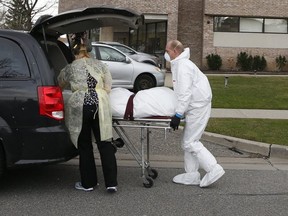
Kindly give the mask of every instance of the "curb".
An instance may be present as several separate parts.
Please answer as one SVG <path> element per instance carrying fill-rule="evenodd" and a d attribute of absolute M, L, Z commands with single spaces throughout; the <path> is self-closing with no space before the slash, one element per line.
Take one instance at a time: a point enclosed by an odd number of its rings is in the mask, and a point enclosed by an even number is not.
<path fill-rule="evenodd" d="M 237 138 L 224 135 L 217 134 L 208 132 L 204 132 L 202 139 L 206 141 L 213 142 L 223 146 L 236 148 L 236 149 L 251 153 L 258 154 L 262 155 L 268 158 L 282 158 L 287 159 L 288 157 L 288 146 L 283 146 L 275 144 L 271 144 L 253 141 Z"/>
<path fill-rule="evenodd" d="M 283 158 L 287 159 L 288 157 L 288 146 L 283 146 L 275 144 L 272 144 L 271 146 L 270 153 L 270 157 L 274 157 Z"/>

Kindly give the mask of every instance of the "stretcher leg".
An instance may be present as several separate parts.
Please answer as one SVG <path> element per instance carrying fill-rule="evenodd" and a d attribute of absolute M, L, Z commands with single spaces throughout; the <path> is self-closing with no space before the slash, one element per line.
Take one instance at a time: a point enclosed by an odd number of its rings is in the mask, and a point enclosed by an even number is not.
<path fill-rule="evenodd" d="M 113 127 L 115 131 L 125 144 L 125 145 L 129 151 L 138 163 L 141 168 L 141 175 L 143 182 L 144 187 L 149 188 L 153 187 L 154 182 L 154 178 L 155 180 L 158 176 L 158 172 L 154 169 L 150 167 L 150 132 L 151 134 L 150 128 L 159 129 L 164 129 L 165 131 L 165 139 L 166 137 L 166 131 L 171 128 L 170 127 L 170 126 L 161 125 L 155 126 L 151 126 L 149 121 L 145 122 L 146 121 L 141 121 L 140 125 L 121 125 L 118 120 L 113 120 Z M 124 128 L 126 127 L 135 128 L 140 128 L 140 151 L 134 146 L 132 141 L 130 139 Z M 146 138 L 145 135 L 145 129 L 146 131 Z M 145 146 L 146 144 L 146 148 L 145 150 Z"/>

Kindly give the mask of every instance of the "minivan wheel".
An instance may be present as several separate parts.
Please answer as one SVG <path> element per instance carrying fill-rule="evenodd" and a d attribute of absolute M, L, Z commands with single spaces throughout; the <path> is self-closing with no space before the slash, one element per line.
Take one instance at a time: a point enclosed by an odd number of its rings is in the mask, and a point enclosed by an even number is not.
<path fill-rule="evenodd" d="M 0 144 L 0 179 L 3 177 L 6 169 L 5 157 L 3 147 L 1 146 L 1 142 Z"/>
<path fill-rule="evenodd" d="M 154 78 L 150 75 L 146 74 L 143 74 L 138 77 L 137 78 L 134 84 L 134 92 L 137 92 L 141 90 L 148 89 L 156 86 Z"/>

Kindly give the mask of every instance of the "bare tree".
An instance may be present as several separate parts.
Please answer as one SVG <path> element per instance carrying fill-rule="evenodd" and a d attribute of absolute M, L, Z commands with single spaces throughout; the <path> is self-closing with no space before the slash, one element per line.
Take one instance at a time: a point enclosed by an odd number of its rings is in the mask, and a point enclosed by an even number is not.
<path fill-rule="evenodd" d="M 53 7 L 54 5 L 58 3 L 58 0 L 51 0 L 46 2 L 48 3 L 44 4 L 41 4 L 40 0 L 0 0 L 0 5 L 4 5 L 2 6 L 7 10 L 4 12 L 5 22 L 5 27 L 8 28 L 23 30 L 30 30 L 32 27 L 34 18 L 41 13 Z"/>
<path fill-rule="evenodd" d="M 2 7 L 0 11 L 0 29 L 3 29 L 4 28 L 5 20 L 5 14 L 6 12 L 3 7 Z"/>

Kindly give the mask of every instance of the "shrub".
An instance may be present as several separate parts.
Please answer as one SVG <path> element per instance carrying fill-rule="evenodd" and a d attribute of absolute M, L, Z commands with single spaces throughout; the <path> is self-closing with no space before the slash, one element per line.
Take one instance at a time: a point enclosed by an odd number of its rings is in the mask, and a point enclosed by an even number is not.
<path fill-rule="evenodd" d="M 260 57 L 261 56 L 257 55 L 253 57 L 252 69 L 255 71 L 262 71 L 266 68 L 267 64 L 267 62 L 264 56 Z"/>
<path fill-rule="evenodd" d="M 255 71 L 262 71 L 266 68 L 267 64 L 267 62 L 264 56 L 260 57 L 259 55 L 254 56 L 254 57 L 251 55 L 249 55 L 245 52 L 240 52 L 237 56 L 237 61 L 236 66 L 240 68 L 241 70 L 246 71 L 252 70 Z"/>
<path fill-rule="evenodd" d="M 249 57 L 248 54 L 245 52 L 241 52 L 237 55 L 237 59 L 236 66 L 238 67 L 242 70 L 244 71 L 248 71 L 252 69 L 253 57 L 250 55 Z"/>
<path fill-rule="evenodd" d="M 222 64 L 222 57 L 221 59 L 220 55 L 216 54 L 210 54 L 206 56 L 207 62 L 209 69 L 214 70 L 219 70 L 221 68 Z"/>
<path fill-rule="evenodd" d="M 276 64 L 279 71 L 282 71 L 287 62 L 286 57 L 284 56 L 278 55 L 280 56 L 276 57 Z"/>

